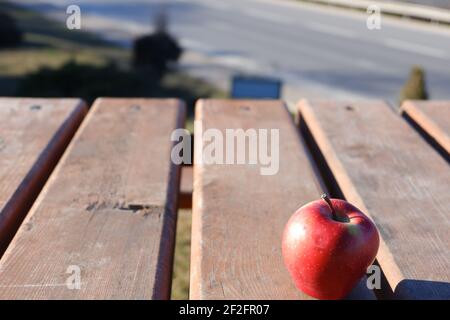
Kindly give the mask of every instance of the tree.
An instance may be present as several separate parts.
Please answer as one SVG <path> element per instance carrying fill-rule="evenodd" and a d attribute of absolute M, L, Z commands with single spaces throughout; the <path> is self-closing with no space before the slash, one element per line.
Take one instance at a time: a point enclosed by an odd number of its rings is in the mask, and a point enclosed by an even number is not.
<path fill-rule="evenodd" d="M 171 35 L 164 31 L 156 31 L 154 34 L 143 36 L 135 40 L 133 50 L 133 64 L 136 69 L 151 69 L 158 77 L 162 77 L 167 70 L 169 62 L 177 62 L 182 53 L 182 49 L 176 40 Z"/>

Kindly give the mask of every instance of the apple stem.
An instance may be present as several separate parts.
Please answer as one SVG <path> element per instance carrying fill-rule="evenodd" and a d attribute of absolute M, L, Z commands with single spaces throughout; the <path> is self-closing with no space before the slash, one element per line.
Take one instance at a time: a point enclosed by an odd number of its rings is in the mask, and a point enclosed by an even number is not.
<path fill-rule="evenodd" d="M 336 213 L 335 209 L 334 208 L 330 199 L 327 194 L 322 194 L 321 198 L 327 203 L 332 213 L 333 219 L 337 221 L 339 221 L 340 220 Z"/>

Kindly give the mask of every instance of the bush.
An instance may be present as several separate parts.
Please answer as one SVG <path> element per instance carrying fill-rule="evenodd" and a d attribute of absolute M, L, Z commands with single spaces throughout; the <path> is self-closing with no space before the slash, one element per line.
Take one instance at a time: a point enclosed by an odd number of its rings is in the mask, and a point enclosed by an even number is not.
<path fill-rule="evenodd" d="M 418 66 L 414 66 L 411 71 L 409 78 L 402 89 L 400 99 L 401 103 L 406 100 L 428 100 L 428 93 L 426 88 L 425 73 L 423 69 Z"/>
<path fill-rule="evenodd" d="M 14 19 L 6 13 L 0 12 L 0 49 L 3 48 L 19 46 L 22 43 L 23 35 L 16 23 L 15 19 Z"/>
<path fill-rule="evenodd" d="M 151 79 L 147 77 L 145 80 L 134 73 L 121 70 L 114 64 L 110 64 L 106 66 L 98 67 L 90 65 L 79 64 L 72 61 L 67 63 L 58 69 L 43 68 L 36 72 L 28 75 L 19 83 L 18 96 L 55 97 L 80 97 L 91 103 L 98 97 L 103 96 L 118 97 L 147 96 L 154 92 L 159 90 L 159 85 L 157 79 Z"/>
<path fill-rule="evenodd" d="M 143 74 L 138 72 L 122 70 L 112 63 L 105 66 L 97 66 L 82 64 L 71 61 L 57 69 L 43 68 L 26 76 L 20 80 L 16 95 L 26 97 L 77 97 L 82 98 L 90 104 L 98 97 L 142 97 L 179 98 L 188 103 L 190 114 L 193 114 L 194 103 L 197 99 L 219 95 L 219 91 L 202 81 L 182 74 L 172 73 L 167 74 L 162 81 L 148 74 Z"/>
<path fill-rule="evenodd" d="M 133 64 L 136 70 L 152 70 L 157 77 L 162 77 L 167 70 L 169 62 L 177 62 L 182 53 L 182 49 L 178 44 L 175 38 L 174 38 L 164 31 L 159 31 L 153 34 L 141 37 L 135 40 L 133 48 Z"/>

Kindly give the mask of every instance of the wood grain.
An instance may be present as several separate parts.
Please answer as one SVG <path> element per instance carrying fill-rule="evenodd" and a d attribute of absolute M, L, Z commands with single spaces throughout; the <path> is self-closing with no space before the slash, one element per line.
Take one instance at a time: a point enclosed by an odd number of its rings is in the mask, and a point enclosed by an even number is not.
<path fill-rule="evenodd" d="M 402 113 L 410 119 L 424 131 L 444 149 L 448 157 L 450 154 L 450 101 L 405 101 L 402 106 Z"/>
<path fill-rule="evenodd" d="M 283 263 L 281 253 L 281 237 L 286 222 L 296 209 L 308 202 L 320 198 L 323 188 L 315 173 L 309 156 L 286 108 L 281 101 L 240 101 L 204 100 L 197 103 L 196 120 L 201 122 L 204 132 L 209 129 L 217 129 L 225 135 L 225 129 L 279 129 L 279 172 L 273 175 L 261 175 L 261 165 L 239 164 L 214 164 L 198 163 L 200 153 L 209 142 L 203 140 L 198 131 L 195 132 L 195 146 L 200 146 L 195 152 L 194 177 L 190 293 L 190 299 L 311 299 L 296 289 Z M 360 288 L 353 293 L 353 298 L 374 297 L 364 289 L 365 294 L 355 294 Z"/>
<path fill-rule="evenodd" d="M 180 169 L 171 162 L 170 154 L 173 144 L 170 139 L 173 129 L 184 126 L 185 108 L 178 100 L 116 99 L 99 99 L 95 103 L 8 249 L 0 262 L 0 299 L 169 299 Z M 68 288 L 67 281 L 75 280 L 77 273 L 72 268 L 80 268 L 81 286 L 80 290 Z"/>
<path fill-rule="evenodd" d="M 448 164 L 404 121 L 383 102 L 373 101 L 353 103 L 321 101 L 310 102 L 302 101 L 299 106 L 300 114 L 328 164 L 346 199 L 354 204 L 374 220 L 380 231 L 381 243 L 377 258 L 389 284 L 392 292 L 396 298 L 438 299 L 450 299 L 450 195 L 449 191 L 450 173 Z"/>
<path fill-rule="evenodd" d="M 37 99 L 15 98 L 0 98 L 0 258 L 5 250 L 43 186 L 45 182 L 73 136 L 87 111 L 85 104 L 79 99 Z"/>

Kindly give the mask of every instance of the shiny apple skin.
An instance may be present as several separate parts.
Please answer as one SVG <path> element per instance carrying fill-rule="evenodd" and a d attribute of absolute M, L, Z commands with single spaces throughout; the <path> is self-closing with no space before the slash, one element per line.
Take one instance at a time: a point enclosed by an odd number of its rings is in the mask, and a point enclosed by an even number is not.
<path fill-rule="evenodd" d="M 379 236 L 375 224 L 357 208 L 344 200 L 336 199 L 330 199 L 337 214 L 347 216 L 350 222 L 341 222 L 334 220 L 331 209 L 324 200 L 317 200 L 306 205 L 297 210 L 289 220 L 284 230 L 282 242 L 282 251 L 284 262 L 298 289 L 311 296 L 318 299 L 341 299 L 346 297 L 365 273 L 368 267 L 374 262 L 379 246 Z"/>

